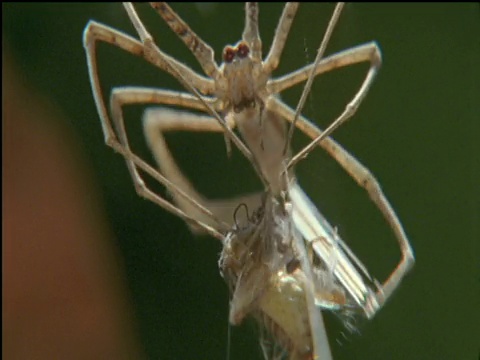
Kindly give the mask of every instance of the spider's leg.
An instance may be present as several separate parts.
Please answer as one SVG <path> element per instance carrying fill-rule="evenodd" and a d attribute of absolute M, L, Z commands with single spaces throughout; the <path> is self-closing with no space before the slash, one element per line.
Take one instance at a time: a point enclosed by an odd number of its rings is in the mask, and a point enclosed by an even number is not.
<path fill-rule="evenodd" d="M 298 3 L 287 3 L 284 8 L 275 32 L 274 38 L 269 52 L 264 62 L 264 71 L 268 76 L 278 67 L 280 60 L 290 29 L 292 23 L 299 5 Z"/>
<path fill-rule="evenodd" d="M 198 202 L 211 211 L 217 219 L 232 226 L 236 222 L 242 223 L 247 221 L 245 212 L 239 212 L 234 216 L 235 211 L 239 204 L 245 204 L 248 209 L 257 209 L 261 203 L 261 194 L 257 193 L 228 199 L 208 199 L 201 195 L 181 171 L 172 156 L 166 143 L 163 133 L 173 131 L 216 132 L 223 132 L 215 118 L 209 116 L 163 108 L 151 108 L 146 110 L 143 123 L 145 136 L 148 144 L 163 175 Z M 175 202 L 182 210 L 202 222 L 214 226 L 213 219 L 202 212 L 191 202 L 177 194 L 172 193 Z M 197 227 L 191 226 L 193 231 L 203 230 Z"/>
<path fill-rule="evenodd" d="M 377 180 L 366 167 L 340 145 L 328 136 L 317 144 L 329 153 L 359 185 L 366 190 L 370 198 L 378 208 L 395 234 L 401 251 L 401 260 L 397 266 L 380 288 L 374 299 L 367 299 L 366 312 L 372 316 L 380 308 L 391 295 L 398 286 L 405 275 L 412 267 L 414 263 L 414 254 L 410 244 L 401 224 L 396 214 L 382 190 Z M 322 131 L 316 125 L 301 115 L 298 120 L 297 127 L 309 137 L 315 139 L 321 135 Z M 295 114 L 293 110 L 285 104 L 274 98 L 268 105 L 269 109 L 275 112 L 289 121 L 293 121 Z"/>
<path fill-rule="evenodd" d="M 170 28 L 177 34 L 196 58 L 207 76 L 216 79 L 219 75 L 219 69 L 214 60 L 214 50 L 194 32 L 179 16 L 169 5 L 163 2 L 152 2 L 151 5 L 165 21 Z"/>
<path fill-rule="evenodd" d="M 312 86 L 315 77 L 315 73 L 316 69 L 322 58 L 329 40 L 338 20 L 344 5 L 344 3 L 338 3 L 335 8 L 334 12 L 329 22 L 328 26 L 321 43 L 317 51 L 317 54 L 312 67 L 311 72 L 304 87 L 299 101 L 296 108 L 295 117 L 291 123 L 285 143 L 284 150 L 286 152 L 290 145 L 293 134 L 295 127 L 296 122 L 303 109 L 305 103 Z"/>
<path fill-rule="evenodd" d="M 259 34 L 258 19 L 258 15 L 259 11 L 258 7 L 258 3 L 254 2 L 247 2 L 245 6 L 245 27 L 242 36 L 243 40 L 249 44 L 252 51 L 252 57 L 255 62 L 261 62 L 262 58 L 262 42 Z"/>

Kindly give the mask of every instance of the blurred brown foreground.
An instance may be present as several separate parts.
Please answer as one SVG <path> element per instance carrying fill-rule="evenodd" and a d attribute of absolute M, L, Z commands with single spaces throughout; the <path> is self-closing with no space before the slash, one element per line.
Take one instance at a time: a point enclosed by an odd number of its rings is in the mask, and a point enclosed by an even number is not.
<path fill-rule="evenodd" d="M 135 359 L 142 358 L 125 284 L 123 269 L 97 201 L 96 191 L 89 176 L 89 170 L 75 145 L 75 140 L 64 126 L 59 111 L 49 102 L 30 89 L 2 49 L 3 193 L 2 268 L 2 359 Z"/>

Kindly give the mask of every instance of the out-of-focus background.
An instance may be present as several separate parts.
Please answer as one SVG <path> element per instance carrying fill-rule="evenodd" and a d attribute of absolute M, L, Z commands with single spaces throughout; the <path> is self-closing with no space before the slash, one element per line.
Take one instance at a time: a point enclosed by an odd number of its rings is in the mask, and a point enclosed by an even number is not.
<path fill-rule="evenodd" d="M 63 358 L 235 359 L 262 358 L 253 323 L 228 330 L 228 291 L 216 267 L 221 245 L 213 238 L 193 236 L 181 220 L 137 196 L 123 160 L 104 144 L 99 118 L 92 98 L 82 42 L 82 31 L 90 18 L 133 35 L 134 30 L 120 4 L 2 4 L 3 35 L 2 54 L 2 98 L 4 194 L 2 341 L 4 359 Z M 417 264 L 393 298 L 372 321 L 359 323 L 360 335 L 346 333 L 336 318 L 326 317 L 334 359 L 477 359 L 480 347 L 480 252 L 480 181 L 480 7 L 475 4 L 395 5 L 347 4 L 333 35 L 327 54 L 375 39 L 383 51 L 383 66 L 370 92 L 355 117 L 333 135 L 375 174 L 399 215 L 415 250 Z M 375 275 L 383 280 L 399 259 L 399 252 L 392 234 L 364 192 L 356 186 L 338 166 L 318 150 L 297 168 L 299 180 L 316 204 Z M 235 150 L 230 161 L 225 155 L 223 137 L 216 135 L 175 133 L 167 138 L 179 163 L 201 192 L 211 197 L 223 197 L 259 189 L 259 183 L 247 162 Z M 214 48 L 218 62 L 223 46 L 239 40 L 244 20 L 243 4 L 173 4 L 173 8 Z M 305 4 L 299 8 L 277 75 L 290 71 L 313 61 L 334 5 L 330 4 Z M 362 64 L 317 78 L 304 113 L 323 128 L 341 111 L 360 85 L 368 66 Z M 174 79 L 149 65 L 108 45 L 100 45 L 98 52 L 100 75 L 107 100 L 112 86 L 137 85 L 182 89 Z M 200 71 L 195 59 L 157 15 L 145 5 L 138 5 L 139 14 L 162 49 Z M 264 53 L 268 50 L 283 5 L 260 5 L 260 24 Z M 143 142 L 140 120 L 143 108 L 131 106 L 126 113 L 127 127 L 135 150 L 150 162 L 151 158 Z M 294 107 L 301 91 L 301 85 L 281 97 Z M 299 135 L 293 144 L 297 150 L 306 140 Z"/>

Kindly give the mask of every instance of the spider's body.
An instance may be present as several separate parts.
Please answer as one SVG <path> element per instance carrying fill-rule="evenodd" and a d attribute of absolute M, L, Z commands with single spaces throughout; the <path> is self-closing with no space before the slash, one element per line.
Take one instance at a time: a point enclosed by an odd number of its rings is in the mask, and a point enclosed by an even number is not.
<path fill-rule="evenodd" d="M 84 31 L 84 43 L 92 88 L 106 143 L 124 156 L 138 194 L 185 220 L 194 231 L 208 233 L 223 242 L 221 269 L 232 291 L 230 322 L 237 324 L 247 315 L 252 314 L 263 323 L 280 347 L 268 352 L 268 357 L 279 358 L 287 351 L 291 359 L 317 358 L 330 359 L 329 345 L 318 308 L 339 311 L 354 307 L 368 318 L 373 317 L 397 287 L 414 262 L 413 252 L 397 216 L 382 191 L 378 182 L 366 168 L 329 136 L 334 129 L 352 117 L 369 90 L 381 63 L 380 51 L 374 41 L 323 58 L 323 52 L 340 13 L 341 5 L 337 5 L 317 54 L 315 62 L 278 78 L 271 78 L 271 73 L 277 68 L 298 4 L 287 2 L 280 19 L 268 54 L 262 61 L 262 45 L 258 29 L 258 3 L 247 3 L 245 23 L 242 39 L 236 46 L 227 46 L 223 53 L 223 63 L 219 66 L 215 63 L 213 50 L 165 3 L 152 3 L 153 7 L 196 57 L 206 76 L 201 75 L 162 51 L 155 43 L 130 2 L 124 7 L 138 35 L 138 40 L 105 25 L 90 21 Z M 366 190 L 383 215 L 395 234 L 402 254 L 401 260 L 388 279 L 382 284 L 371 277 L 365 268 L 309 199 L 293 178 L 292 165 L 305 156 L 318 145 L 332 156 L 357 183 Z M 250 161 L 265 185 L 264 192 L 230 199 L 210 200 L 201 195 L 179 169 L 169 151 L 163 133 L 170 131 L 222 132 Z M 114 88 L 111 93 L 109 112 L 105 104 L 97 72 L 96 45 L 98 41 L 112 44 L 144 59 L 176 78 L 189 92 L 172 91 L 160 88 L 128 87 Z M 370 68 L 359 90 L 341 113 L 324 132 L 300 113 L 312 81 L 318 75 L 344 66 L 369 61 Z M 123 107 L 136 104 L 163 105 L 145 111 L 143 125 L 146 139 L 160 170 L 156 170 L 131 150 L 124 124 Z M 290 160 L 289 144 L 292 132 L 286 135 L 286 127 L 288 123 L 306 134 L 313 141 Z M 306 80 L 306 84 L 296 112 L 280 100 L 278 93 Z M 141 178 L 144 172 L 165 186 L 173 196 L 173 202 L 151 190 Z M 240 203 L 252 209 L 261 209 L 254 221 L 247 216 L 234 218 Z M 183 107 L 197 112 L 173 110 L 170 106 Z M 235 126 L 241 134 L 243 141 L 232 131 Z M 243 233 L 237 224 L 246 224 Z M 265 340 L 262 347 L 270 348 Z"/>

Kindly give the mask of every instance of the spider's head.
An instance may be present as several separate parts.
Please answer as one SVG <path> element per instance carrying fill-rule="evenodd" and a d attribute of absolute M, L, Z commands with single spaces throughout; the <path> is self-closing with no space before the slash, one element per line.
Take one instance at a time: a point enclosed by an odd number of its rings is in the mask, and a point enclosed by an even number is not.
<path fill-rule="evenodd" d="M 226 93 L 224 95 L 228 103 L 232 106 L 234 111 L 238 113 L 242 111 L 246 108 L 250 108 L 255 107 L 258 99 L 257 93 L 259 88 L 258 80 L 258 76 L 255 76 L 254 69 L 255 65 L 250 55 L 250 47 L 245 41 L 241 41 L 235 46 L 226 46 L 223 51 L 223 61 L 222 70 L 224 78 L 228 84 Z"/>

